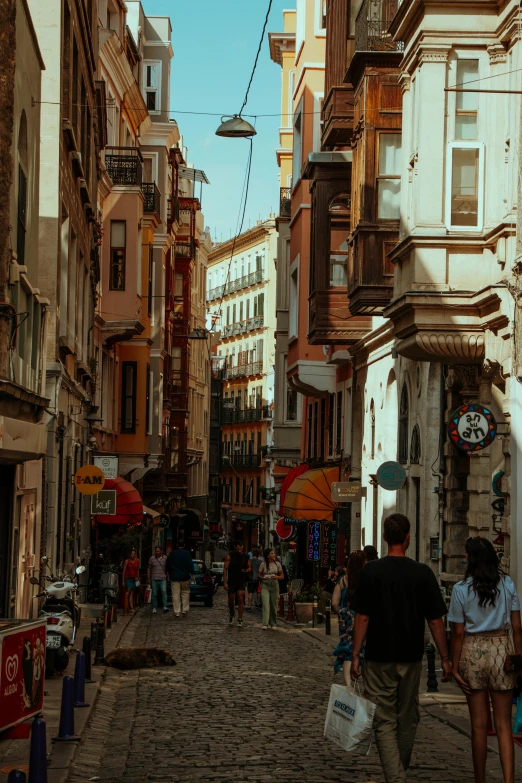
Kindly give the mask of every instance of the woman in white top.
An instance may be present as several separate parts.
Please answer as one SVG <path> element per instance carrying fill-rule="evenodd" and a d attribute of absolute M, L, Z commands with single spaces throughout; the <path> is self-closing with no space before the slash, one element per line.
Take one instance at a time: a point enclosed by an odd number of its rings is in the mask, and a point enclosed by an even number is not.
<path fill-rule="evenodd" d="M 448 619 L 452 622 L 452 643 L 453 675 L 466 696 L 472 725 L 472 751 L 476 783 L 486 783 L 487 730 L 490 692 L 500 755 L 505 783 L 514 783 L 514 749 L 512 737 L 512 698 L 516 675 L 510 668 L 512 654 L 522 655 L 522 631 L 519 600 L 513 581 L 501 571 L 497 555 L 490 540 L 477 536 L 466 541 L 467 566 L 464 580 L 456 584 L 453 588 Z"/>
<path fill-rule="evenodd" d="M 259 568 L 258 577 L 261 582 L 262 616 L 262 629 L 267 631 L 267 627 L 274 629 L 277 624 L 277 607 L 279 596 L 279 581 L 285 578 L 281 564 L 276 560 L 276 556 L 273 549 L 264 549 L 264 559 Z"/>

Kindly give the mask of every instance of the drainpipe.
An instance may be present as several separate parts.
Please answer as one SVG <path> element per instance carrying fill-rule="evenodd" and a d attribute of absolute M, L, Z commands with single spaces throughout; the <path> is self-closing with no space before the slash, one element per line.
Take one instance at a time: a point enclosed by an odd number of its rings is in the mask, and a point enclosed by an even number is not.
<path fill-rule="evenodd" d="M 441 363 L 440 368 L 439 401 L 440 401 L 440 420 L 439 443 L 439 462 L 438 471 L 432 471 L 432 475 L 438 478 L 438 499 L 439 533 L 439 582 L 444 568 L 444 561 L 443 548 L 445 527 L 444 526 L 444 480 L 445 474 L 444 451 L 444 444 L 446 435 L 445 416 L 445 406 L 446 402 L 445 395 L 445 378 L 444 367 Z"/>

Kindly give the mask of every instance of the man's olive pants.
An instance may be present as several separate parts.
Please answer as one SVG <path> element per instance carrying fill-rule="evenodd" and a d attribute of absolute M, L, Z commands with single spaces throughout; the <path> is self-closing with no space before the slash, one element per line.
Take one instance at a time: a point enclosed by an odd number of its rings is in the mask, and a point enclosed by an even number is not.
<path fill-rule="evenodd" d="M 419 718 L 418 696 L 422 666 L 422 661 L 405 663 L 365 661 L 363 673 L 364 677 L 365 696 L 376 705 L 374 724 L 376 742 L 384 772 L 386 783 L 406 783 L 406 771 L 409 766 Z"/>

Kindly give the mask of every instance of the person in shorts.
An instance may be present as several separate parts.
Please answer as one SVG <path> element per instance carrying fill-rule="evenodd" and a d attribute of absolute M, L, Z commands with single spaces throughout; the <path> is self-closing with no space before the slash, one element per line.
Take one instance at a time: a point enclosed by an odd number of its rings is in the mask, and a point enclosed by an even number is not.
<path fill-rule="evenodd" d="M 522 630 L 519 600 L 513 580 L 502 572 L 496 551 L 488 539 L 478 536 L 467 540 L 465 546 L 467 565 L 464 579 L 453 587 L 448 618 L 452 625 L 452 639 L 453 677 L 466 696 L 472 727 L 472 752 L 476 783 L 486 783 L 487 731 L 491 695 L 495 728 L 498 737 L 500 758 L 506 783 L 514 783 L 514 746 L 512 738 L 512 699 L 517 671 L 511 671 L 511 655 L 522 656 Z"/>
<path fill-rule="evenodd" d="M 229 625 L 232 625 L 234 621 L 236 596 L 238 607 L 238 617 L 237 624 L 239 628 L 242 624 L 245 600 L 245 592 L 248 575 L 252 571 L 251 561 L 248 554 L 244 553 L 244 547 L 242 542 L 236 542 L 233 551 L 226 556 L 224 563 L 224 589 L 228 594 L 229 616 Z"/>

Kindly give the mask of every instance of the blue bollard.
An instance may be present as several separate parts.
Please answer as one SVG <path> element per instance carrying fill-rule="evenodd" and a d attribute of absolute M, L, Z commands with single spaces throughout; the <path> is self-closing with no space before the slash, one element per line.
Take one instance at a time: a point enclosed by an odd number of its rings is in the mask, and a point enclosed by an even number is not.
<path fill-rule="evenodd" d="M 65 676 L 63 679 L 63 684 L 61 706 L 59 732 L 58 736 L 53 738 L 53 742 L 79 741 L 80 739 L 74 732 L 74 681 L 72 676 Z"/>
<path fill-rule="evenodd" d="M 31 729 L 30 749 L 29 772 L 29 783 L 47 783 L 47 759 L 46 736 L 46 724 L 44 720 L 37 718 L 32 722 Z M 25 780 L 25 774 L 22 780 L 20 778 L 20 783 Z"/>
<path fill-rule="evenodd" d="M 26 776 L 24 772 L 18 769 L 15 769 L 10 772 L 8 776 L 8 783 L 26 783 Z"/>
<path fill-rule="evenodd" d="M 74 679 L 74 707 L 87 707 L 90 705 L 85 702 L 85 677 L 86 665 L 85 654 L 82 652 L 78 652 L 76 657 Z"/>

